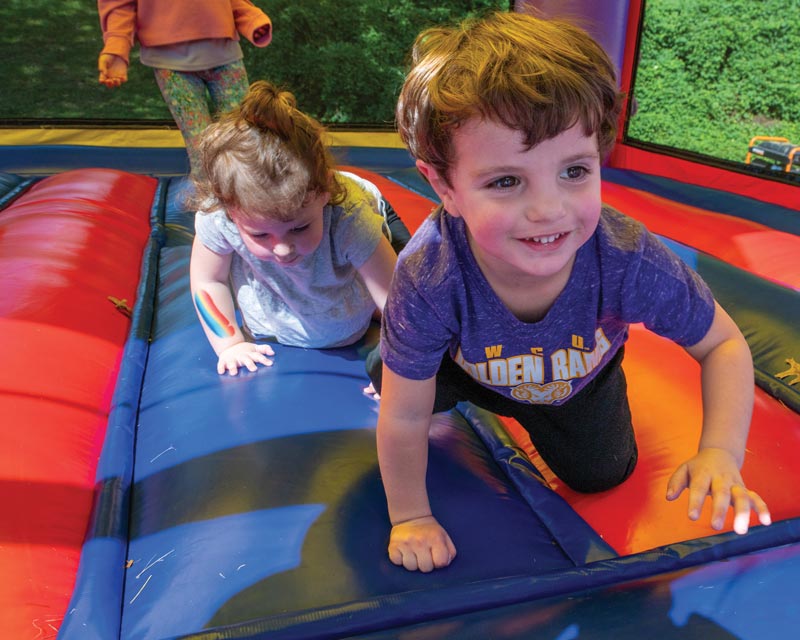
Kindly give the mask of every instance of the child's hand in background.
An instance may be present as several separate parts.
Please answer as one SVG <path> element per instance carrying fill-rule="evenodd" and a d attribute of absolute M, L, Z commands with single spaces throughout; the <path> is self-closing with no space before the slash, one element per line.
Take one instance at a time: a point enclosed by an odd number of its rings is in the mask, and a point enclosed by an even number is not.
<path fill-rule="evenodd" d="M 114 88 L 119 86 L 127 81 L 128 77 L 128 63 L 122 58 L 116 55 L 110 54 L 101 54 L 98 60 L 99 82 L 107 87 Z"/>

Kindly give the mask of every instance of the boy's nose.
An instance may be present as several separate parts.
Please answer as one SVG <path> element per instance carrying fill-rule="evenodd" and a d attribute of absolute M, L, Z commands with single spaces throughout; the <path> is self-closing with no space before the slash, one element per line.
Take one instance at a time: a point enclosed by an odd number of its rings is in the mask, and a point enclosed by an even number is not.
<path fill-rule="evenodd" d="M 561 199 L 555 195 L 538 194 L 536 198 L 532 199 L 527 205 L 525 213 L 527 219 L 533 222 L 540 222 L 558 219 L 563 212 Z"/>

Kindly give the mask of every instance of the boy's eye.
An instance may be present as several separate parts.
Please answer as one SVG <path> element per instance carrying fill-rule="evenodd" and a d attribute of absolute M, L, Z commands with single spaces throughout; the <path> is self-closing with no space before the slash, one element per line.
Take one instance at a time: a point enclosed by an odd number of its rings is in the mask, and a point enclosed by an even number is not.
<path fill-rule="evenodd" d="M 493 181 L 489 185 L 489 187 L 497 189 L 506 189 L 511 188 L 519 184 L 519 180 L 512 176 L 505 176 Z"/>
<path fill-rule="evenodd" d="M 301 233 L 305 231 L 310 228 L 310 223 L 297 227 L 293 228 L 292 231 L 294 233 Z"/>
<path fill-rule="evenodd" d="M 586 167 L 580 166 L 569 166 L 562 174 L 562 176 L 570 180 L 578 180 L 582 178 L 590 172 Z"/>

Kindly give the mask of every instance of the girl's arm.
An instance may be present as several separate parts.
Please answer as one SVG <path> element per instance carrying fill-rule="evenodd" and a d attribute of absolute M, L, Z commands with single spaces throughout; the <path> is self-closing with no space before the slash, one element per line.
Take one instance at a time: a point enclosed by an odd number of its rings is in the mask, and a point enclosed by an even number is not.
<path fill-rule="evenodd" d="M 364 281 L 370 294 L 373 299 L 378 310 L 382 312 L 386 301 L 397 257 L 389 242 L 385 237 L 381 237 L 376 250 L 358 270 L 360 275 Z"/>
<path fill-rule="evenodd" d="M 770 524 L 770 516 L 767 506 L 758 494 L 747 489 L 739 471 L 743 463 L 753 406 L 754 380 L 752 357 L 748 345 L 736 324 L 716 302 L 712 326 L 700 342 L 685 350 L 701 364 L 703 424 L 698 453 L 680 466 L 669 480 L 667 498 L 673 501 L 688 487 L 689 493 L 688 513 L 691 520 L 698 520 L 705 497 L 711 495 L 712 503 L 711 526 L 718 530 L 723 527 L 728 508 L 732 506 L 734 510 L 734 528 L 740 535 L 747 532 L 753 507 L 763 525 Z"/>
<path fill-rule="evenodd" d="M 428 497 L 426 482 L 428 451 L 428 436 L 436 386 L 435 377 L 419 381 L 405 378 L 394 373 L 384 364 L 382 376 L 382 392 L 377 431 L 377 446 L 380 469 L 386 495 L 392 529 L 388 550 L 390 561 L 407 569 L 426 572 L 449 565 L 457 553 L 450 537 L 433 516 Z"/>
<path fill-rule="evenodd" d="M 240 365 L 254 372 L 258 362 L 268 367 L 273 363 L 265 355 L 275 355 L 270 346 L 247 343 L 236 321 L 234 303 L 228 283 L 232 254 L 220 255 L 205 247 L 198 237 L 194 238 L 190 263 L 190 283 L 193 302 L 208 340 L 218 357 L 217 371 L 222 374 L 227 371 L 232 375 L 237 375 Z"/>

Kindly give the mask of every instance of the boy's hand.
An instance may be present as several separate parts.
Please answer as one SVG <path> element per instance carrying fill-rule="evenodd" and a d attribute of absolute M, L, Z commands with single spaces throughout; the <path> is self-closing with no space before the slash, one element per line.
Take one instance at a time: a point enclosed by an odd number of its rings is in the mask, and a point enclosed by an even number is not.
<path fill-rule="evenodd" d="M 257 370 L 257 363 L 267 366 L 272 366 L 273 361 L 266 356 L 274 356 L 274 352 L 270 345 L 266 344 L 258 344 L 247 342 L 241 342 L 227 348 L 219 354 L 217 368 L 218 374 L 223 375 L 226 371 L 232 376 L 237 375 L 239 367 L 244 367 L 253 372 Z"/>
<path fill-rule="evenodd" d="M 128 80 L 128 63 L 122 58 L 113 54 L 101 54 L 98 60 L 99 82 L 107 87 L 116 88 Z"/>
<path fill-rule="evenodd" d="M 433 516 L 424 516 L 399 523 L 392 528 L 388 550 L 390 560 L 395 564 L 411 571 L 419 570 L 425 573 L 429 572 L 436 568 L 442 568 L 448 566 L 456 556 L 456 549 L 450 537 Z"/>
<path fill-rule="evenodd" d="M 750 523 L 751 508 L 755 510 L 761 525 L 771 525 L 771 518 L 767 505 L 758 494 L 747 489 L 744 483 L 734 456 L 726 449 L 709 447 L 702 449 L 692 458 L 678 467 L 668 482 L 667 500 L 675 500 L 687 487 L 689 491 L 688 516 L 691 520 L 698 520 L 706 496 L 711 495 L 712 501 L 711 526 L 718 531 L 723 528 L 728 508 L 732 506 L 735 512 L 733 527 L 737 534 L 746 534 Z"/>

